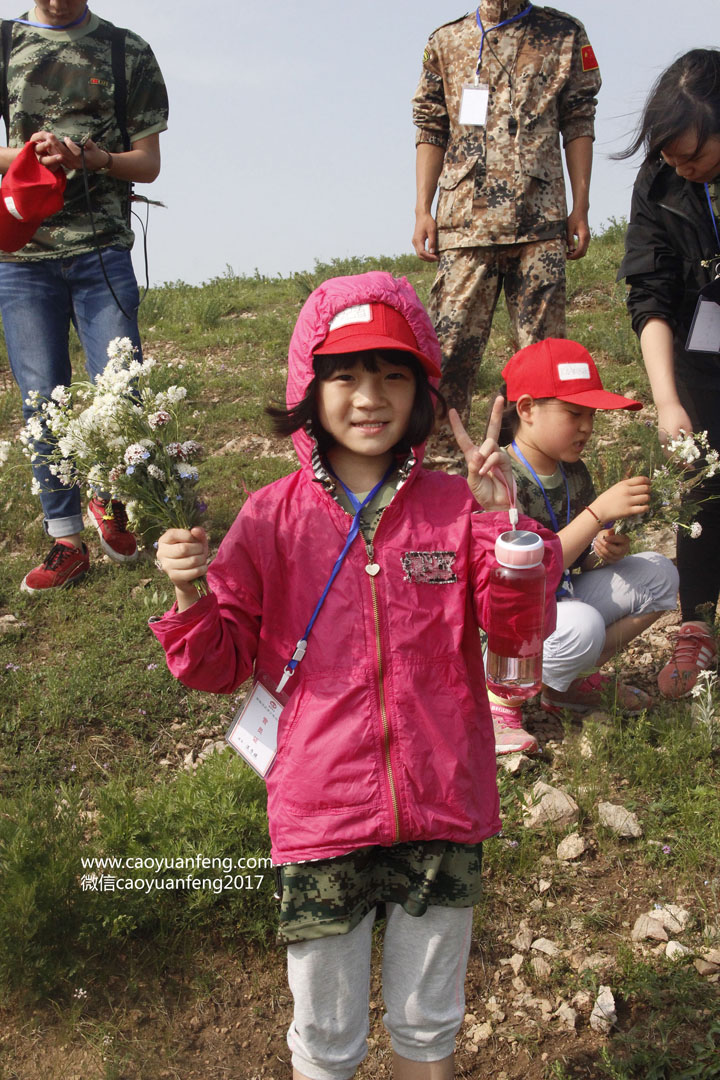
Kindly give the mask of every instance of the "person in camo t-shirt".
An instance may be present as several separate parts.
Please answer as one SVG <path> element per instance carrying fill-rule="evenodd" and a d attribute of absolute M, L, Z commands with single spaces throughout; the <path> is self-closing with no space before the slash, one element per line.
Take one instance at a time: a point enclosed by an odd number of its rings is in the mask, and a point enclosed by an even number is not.
<path fill-rule="evenodd" d="M 126 150 L 116 108 L 111 46 L 112 24 L 90 12 L 84 0 L 39 0 L 32 9 L 12 22 L 7 66 L 0 56 L 0 103 L 8 123 L 7 147 L 0 148 L 0 174 L 5 175 L 25 144 L 31 141 L 41 165 L 67 174 L 63 209 L 44 221 L 30 241 L 15 253 L 0 252 L 0 311 L 12 371 L 21 391 L 26 421 L 35 411 L 26 399 L 34 391 L 47 398 L 55 387 L 72 381 L 68 344 L 70 322 L 74 323 L 85 353 L 87 371 L 93 379 L 107 366 L 107 347 L 114 337 L 129 337 L 141 358 L 137 316 L 139 297 L 130 254 L 134 238 L 129 222 L 130 182 L 153 182 L 160 170 L 159 134 L 167 128 L 168 104 L 164 81 L 151 48 L 133 32 L 124 31 L 126 129 L 130 146 Z M 43 562 L 24 577 L 22 590 L 35 593 L 75 583 L 89 570 L 88 550 L 82 539 L 83 519 L 79 489 L 62 487 L 38 458 L 32 467 L 43 507 L 44 525 L 53 545 Z M 102 550 L 117 563 L 134 560 L 138 549 L 121 503 L 95 495 L 88 505 L 88 520 L 98 529 Z M 92 215 L 84 183 L 82 146 Z M 47 444 L 35 443 L 41 457 Z"/>

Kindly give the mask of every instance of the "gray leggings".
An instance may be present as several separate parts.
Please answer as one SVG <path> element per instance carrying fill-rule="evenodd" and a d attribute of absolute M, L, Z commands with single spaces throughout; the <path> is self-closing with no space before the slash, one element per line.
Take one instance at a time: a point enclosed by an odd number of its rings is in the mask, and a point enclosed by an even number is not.
<path fill-rule="evenodd" d="M 677 604 L 678 572 L 670 560 L 655 552 L 647 551 L 628 556 L 614 564 L 573 576 L 574 596 L 558 602 L 556 631 L 544 642 L 543 659 L 543 683 L 560 692 L 566 691 L 575 679 L 594 670 L 604 646 L 607 627 L 627 616 L 675 609 Z"/>
<path fill-rule="evenodd" d="M 465 1009 L 464 985 L 471 938 L 473 909 L 430 906 L 422 917 L 409 916 L 400 905 L 389 903 L 383 948 L 382 986 L 386 1011 L 383 1020 L 397 1055 L 419 1062 L 438 1061 L 453 1053 L 455 1036 L 462 1023 Z M 294 1068 L 312 1080 L 349 1080 L 367 1053 L 372 930 L 375 908 L 351 932 L 288 945 L 288 980 L 294 1000 L 294 1017 L 287 1036 Z"/>

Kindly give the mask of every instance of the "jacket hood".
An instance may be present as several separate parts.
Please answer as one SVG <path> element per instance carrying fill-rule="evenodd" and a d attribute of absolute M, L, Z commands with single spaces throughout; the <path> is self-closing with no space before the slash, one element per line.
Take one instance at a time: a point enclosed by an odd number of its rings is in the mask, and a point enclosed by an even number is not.
<path fill-rule="evenodd" d="M 419 349 L 440 366 L 441 352 L 436 333 L 428 315 L 407 278 L 395 278 L 389 272 L 373 271 L 363 274 L 329 279 L 311 293 L 300 312 L 289 345 L 286 400 L 288 407 L 297 404 L 304 396 L 308 386 L 314 375 L 313 352 L 326 338 L 331 320 L 341 311 L 353 305 L 371 302 L 381 302 L 393 307 L 403 315 L 413 332 Z M 304 465 L 310 462 L 314 443 L 306 431 L 300 430 L 292 435 L 299 461 Z M 437 380 L 429 379 L 436 386 Z"/>

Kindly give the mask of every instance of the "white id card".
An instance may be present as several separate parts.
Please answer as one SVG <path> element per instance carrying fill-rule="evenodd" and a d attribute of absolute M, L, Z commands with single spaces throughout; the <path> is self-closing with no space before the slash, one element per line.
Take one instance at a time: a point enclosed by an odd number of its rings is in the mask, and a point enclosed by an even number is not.
<path fill-rule="evenodd" d="M 720 280 L 715 280 L 709 285 L 704 287 L 701 291 L 686 344 L 686 350 L 690 352 L 720 352 Z"/>
<path fill-rule="evenodd" d="M 251 689 L 240 706 L 225 736 L 228 743 L 262 778 L 269 773 L 277 755 L 278 723 L 284 706 L 287 702 L 289 696 L 284 694 L 278 695 L 267 688 L 273 683 L 262 676 L 256 676 Z"/>
<path fill-rule="evenodd" d="M 485 84 L 465 84 L 462 88 L 462 94 L 459 117 L 459 123 L 463 125 L 478 126 L 484 126 L 486 122 L 489 96 L 489 86 Z"/>

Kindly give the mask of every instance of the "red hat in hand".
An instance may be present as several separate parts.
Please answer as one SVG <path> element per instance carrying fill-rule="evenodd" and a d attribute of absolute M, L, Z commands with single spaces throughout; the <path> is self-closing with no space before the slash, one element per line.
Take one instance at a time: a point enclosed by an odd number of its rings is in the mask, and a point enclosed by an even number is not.
<path fill-rule="evenodd" d="M 0 250 L 10 253 L 19 250 L 28 243 L 44 220 L 63 208 L 66 175 L 62 169 L 55 173 L 39 162 L 33 143 L 28 142 L 13 161 L 0 186 Z"/>

